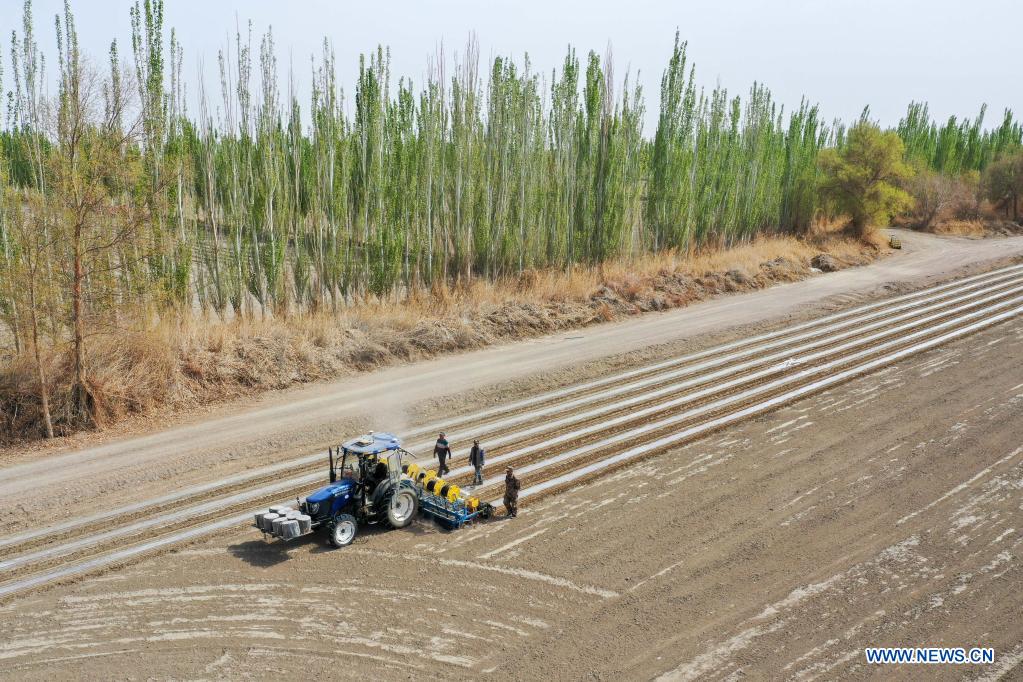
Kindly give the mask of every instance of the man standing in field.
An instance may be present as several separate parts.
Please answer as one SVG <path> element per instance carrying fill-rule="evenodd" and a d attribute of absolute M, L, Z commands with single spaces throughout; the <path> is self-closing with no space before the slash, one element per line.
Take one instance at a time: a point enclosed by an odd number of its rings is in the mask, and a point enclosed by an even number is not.
<path fill-rule="evenodd" d="M 469 462 L 474 470 L 474 475 L 473 486 L 478 486 L 483 484 L 483 469 L 485 461 L 485 450 L 481 447 L 478 439 L 474 439 L 473 444 L 469 456 Z"/>
<path fill-rule="evenodd" d="M 518 495 L 520 488 L 520 482 L 514 475 L 512 467 L 509 466 L 506 470 L 505 486 L 505 490 L 503 502 L 506 508 L 507 514 L 511 519 L 517 517 L 517 505 Z"/>
<path fill-rule="evenodd" d="M 435 444 L 434 453 L 439 460 L 438 475 L 442 477 L 449 472 L 446 462 L 451 453 L 449 445 L 444 432 L 441 432 Z"/>

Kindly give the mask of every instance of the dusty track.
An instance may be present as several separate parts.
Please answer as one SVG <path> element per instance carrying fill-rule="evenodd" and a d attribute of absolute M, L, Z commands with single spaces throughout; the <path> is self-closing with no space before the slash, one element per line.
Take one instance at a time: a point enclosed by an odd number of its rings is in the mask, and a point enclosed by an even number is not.
<path fill-rule="evenodd" d="M 559 489 L 669 445 L 675 445 L 766 409 L 773 409 L 819 385 L 821 390 L 831 384 L 824 379 L 841 380 L 1016 314 L 1023 305 L 1023 268 L 1015 267 L 825 319 L 626 373 L 622 376 L 567 389 L 467 418 L 467 422 L 484 418 L 476 433 L 497 444 L 491 458 L 492 466 L 511 462 L 523 472 L 527 497 Z M 266 480 L 281 479 L 278 472 L 257 472 L 247 480 L 232 479 L 198 493 L 127 508 L 111 519 L 91 519 L 0 541 L 6 555 L 0 566 L 8 580 L 0 586 L 0 595 L 7 595 L 132 558 L 245 519 L 253 506 L 299 494 L 323 475 L 318 471 L 268 484 Z M 456 482 L 466 481 L 464 468 L 453 472 Z M 595 411 L 619 416 L 594 420 Z M 482 489 L 482 494 L 497 494 L 493 486 Z M 649 400 L 649 386 L 660 386 Z M 306 467 L 305 457 L 295 467 Z"/>
<path fill-rule="evenodd" d="M 141 669 L 161 678 L 324 676 L 342 666 L 351 676 L 377 679 L 499 677 L 503 679 L 655 678 L 678 679 L 964 679 L 1018 679 L 1023 656 L 1019 593 L 1023 519 L 1023 438 L 1019 418 L 1023 397 L 1023 322 L 1016 318 L 731 427 L 708 439 L 661 451 L 638 464 L 528 507 L 518 519 L 445 533 L 420 523 L 411 532 L 367 533 L 348 549 L 331 553 L 316 540 L 286 547 L 265 543 L 251 530 L 232 529 L 209 541 L 57 590 L 40 591 L 1 606 L 0 678 L 119 678 Z M 873 668 L 862 662 L 864 645 L 976 645 L 994 646 L 997 663 L 980 669 L 952 666 Z"/>

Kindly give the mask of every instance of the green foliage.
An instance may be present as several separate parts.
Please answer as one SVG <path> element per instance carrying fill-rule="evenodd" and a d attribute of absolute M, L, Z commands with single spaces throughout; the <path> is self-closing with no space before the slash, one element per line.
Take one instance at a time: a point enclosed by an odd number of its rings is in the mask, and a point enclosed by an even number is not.
<path fill-rule="evenodd" d="M 1014 120 L 1011 110 L 1006 110 L 998 127 L 990 130 L 982 129 L 987 107 L 982 105 L 980 112 L 972 121 L 965 118 L 959 120 L 952 115 L 943 126 L 931 120 L 927 103 L 912 102 L 909 106 L 906 116 L 898 124 L 897 131 L 904 144 L 908 160 L 922 162 L 926 167 L 948 176 L 956 175 L 970 171 L 980 171 L 1004 154 L 1020 147 L 1023 142 L 1023 126 Z"/>
<path fill-rule="evenodd" d="M 820 190 L 840 211 L 849 215 L 854 229 L 862 236 L 872 227 L 885 224 L 895 215 L 912 207 L 912 197 L 899 185 L 912 176 L 912 168 L 904 161 L 905 151 L 901 138 L 893 131 L 883 132 L 877 125 L 862 121 L 848 130 L 843 147 L 825 149 L 820 153 L 819 164 L 822 174 Z"/>
<path fill-rule="evenodd" d="M 745 104 L 719 86 L 709 94 L 695 88 L 695 69 L 686 70 L 686 45 L 676 36 L 674 52 L 662 79 L 660 117 L 653 144 L 645 216 L 654 250 L 665 247 L 691 248 L 711 239 L 724 242 L 745 241 L 761 230 L 805 231 L 816 213 L 817 155 L 828 139 L 828 131 L 819 120 L 817 108 L 803 102 L 785 126 L 783 112 L 774 102 L 767 87 L 754 83 Z"/>

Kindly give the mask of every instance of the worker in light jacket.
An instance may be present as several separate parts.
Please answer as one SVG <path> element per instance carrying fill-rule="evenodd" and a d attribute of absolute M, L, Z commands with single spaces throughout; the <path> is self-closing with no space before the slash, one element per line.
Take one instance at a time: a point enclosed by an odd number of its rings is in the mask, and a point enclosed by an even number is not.
<path fill-rule="evenodd" d="M 469 455 L 469 462 L 474 470 L 473 486 L 478 486 L 483 484 L 483 469 L 485 461 L 485 450 L 481 447 L 478 439 L 474 439 Z"/>

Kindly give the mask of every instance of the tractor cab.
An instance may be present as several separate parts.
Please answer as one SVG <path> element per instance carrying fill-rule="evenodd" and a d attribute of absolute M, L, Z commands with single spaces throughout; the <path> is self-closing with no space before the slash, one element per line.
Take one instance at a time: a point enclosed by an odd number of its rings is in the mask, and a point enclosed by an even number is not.
<path fill-rule="evenodd" d="M 371 499 L 385 481 L 393 485 L 400 484 L 402 450 L 400 440 L 392 434 L 371 432 L 345 443 L 338 447 L 339 460 L 333 450 L 328 449 L 330 465 L 330 483 L 347 480 L 353 482 L 367 499 Z"/>

